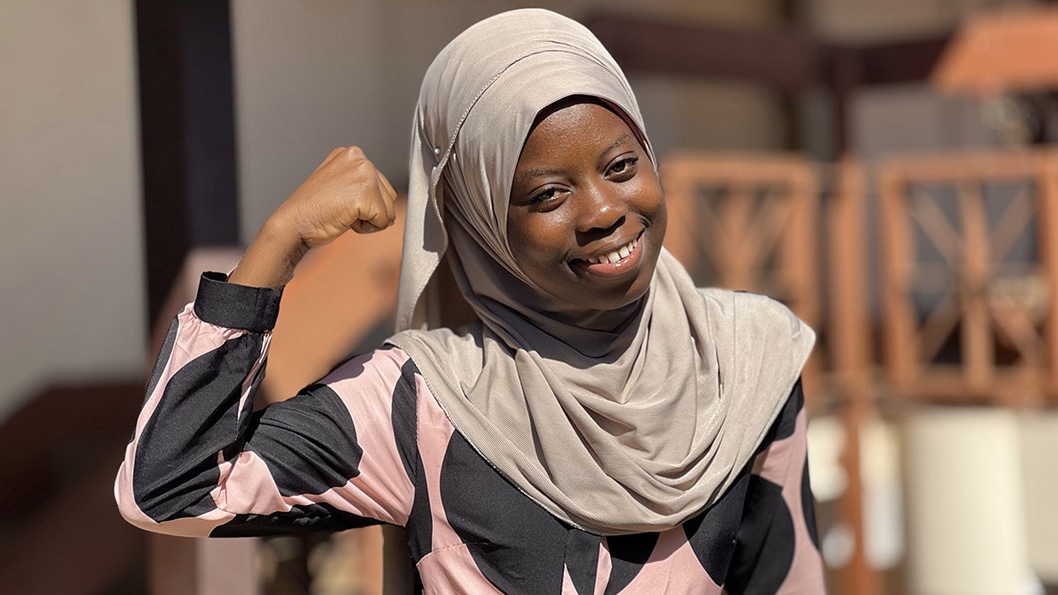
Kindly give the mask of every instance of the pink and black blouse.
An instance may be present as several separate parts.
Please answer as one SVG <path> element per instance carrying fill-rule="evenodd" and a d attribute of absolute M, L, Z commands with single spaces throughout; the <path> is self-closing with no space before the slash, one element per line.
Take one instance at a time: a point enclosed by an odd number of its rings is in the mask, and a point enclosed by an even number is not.
<path fill-rule="evenodd" d="M 806 457 L 806 416 L 799 382 L 751 463 L 719 501 L 679 527 L 659 533 L 603 537 L 577 529 L 552 516 L 505 479 L 453 427 L 407 354 L 398 348 L 380 349 L 352 358 L 291 399 L 253 412 L 253 395 L 264 375 L 271 332 L 277 316 L 281 291 L 226 284 L 223 274 L 204 274 L 197 297 L 173 321 L 147 387 L 145 401 L 116 480 L 115 493 L 123 517 L 145 530 L 187 536 L 244 536 L 316 531 L 336 531 L 382 523 L 404 526 L 425 593 L 560 593 L 564 594 L 751 593 L 822 593 L 824 589 Z"/>

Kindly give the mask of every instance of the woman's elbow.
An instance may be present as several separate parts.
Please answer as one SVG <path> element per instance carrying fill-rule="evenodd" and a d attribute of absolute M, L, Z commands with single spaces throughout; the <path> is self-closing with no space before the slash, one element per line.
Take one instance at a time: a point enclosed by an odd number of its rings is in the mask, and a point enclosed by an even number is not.
<path fill-rule="evenodd" d="M 137 502 L 132 486 L 131 479 L 126 471 L 126 466 L 122 465 L 114 484 L 114 497 L 120 515 L 129 523 L 139 528 L 150 531 L 159 531 L 159 524 L 145 514 Z"/>

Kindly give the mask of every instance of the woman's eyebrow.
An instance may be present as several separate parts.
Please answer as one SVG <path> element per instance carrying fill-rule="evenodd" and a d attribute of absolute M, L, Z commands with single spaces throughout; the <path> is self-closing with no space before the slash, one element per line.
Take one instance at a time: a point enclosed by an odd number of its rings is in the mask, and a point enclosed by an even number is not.
<path fill-rule="evenodd" d="M 608 152 L 625 144 L 631 137 L 631 132 L 624 132 L 616 139 L 606 147 L 600 152 L 600 157 L 604 156 Z"/>
<path fill-rule="evenodd" d="M 515 181 L 515 186 L 524 185 L 534 178 L 546 176 L 557 176 L 563 173 L 562 169 L 552 168 L 530 168 L 518 175 Z"/>

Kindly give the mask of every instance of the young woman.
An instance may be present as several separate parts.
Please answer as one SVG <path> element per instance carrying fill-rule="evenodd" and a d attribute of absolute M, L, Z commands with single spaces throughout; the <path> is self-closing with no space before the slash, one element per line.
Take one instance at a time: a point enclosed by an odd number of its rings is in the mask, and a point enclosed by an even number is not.
<path fill-rule="evenodd" d="M 116 493 L 124 518 L 145 529 L 183 535 L 233 536 L 309 530 L 338 530 L 382 522 L 403 526 L 426 592 L 721 593 L 822 592 L 823 584 L 807 476 L 800 372 L 814 334 L 780 305 L 762 296 L 696 288 L 683 268 L 661 247 L 667 219 L 654 159 L 632 91 L 617 65 L 585 27 L 546 10 L 521 10 L 495 16 L 469 28 L 440 53 L 426 74 L 414 119 L 409 197 L 396 334 L 379 350 L 354 358 L 288 401 L 251 414 L 252 395 L 262 376 L 281 291 L 303 253 L 348 231 L 375 232 L 393 222 L 395 192 L 358 149 L 337 149 L 269 219 L 232 275 L 204 274 L 197 299 L 175 319 L 150 382 L 144 407 L 117 479 Z M 466 324 L 451 324 L 452 299 L 438 299 L 441 267 L 447 267 L 472 315 Z"/>

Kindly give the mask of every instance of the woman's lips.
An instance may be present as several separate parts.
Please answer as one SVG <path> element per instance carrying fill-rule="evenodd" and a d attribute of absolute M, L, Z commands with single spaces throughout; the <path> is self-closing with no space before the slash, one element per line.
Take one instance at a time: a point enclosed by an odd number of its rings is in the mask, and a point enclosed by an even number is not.
<path fill-rule="evenodd" d="M 572 263 L 593 274 L 603 276 L 614 276 L 623 274 L 637 265 L 641 257 L 642 247 L 642 236 L 640 235 L 618 249 L 608 253 L 587 259 L 577 259 Z"/>

